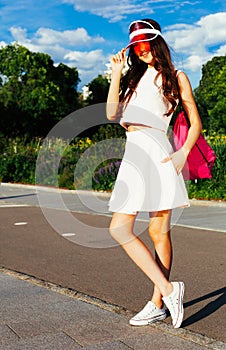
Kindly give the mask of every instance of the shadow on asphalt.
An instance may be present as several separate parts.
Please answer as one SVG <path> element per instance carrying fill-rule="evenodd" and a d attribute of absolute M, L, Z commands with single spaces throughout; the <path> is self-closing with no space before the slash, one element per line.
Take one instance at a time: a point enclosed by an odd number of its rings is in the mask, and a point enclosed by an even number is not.
<path fill-rule="evenodd" d="M 200 310 L 191 316 L 186 319 L 183 323 L 183 327 L 185 327 L 194 323 L 209 316 L 209 315 L 213 313 L 222 307 L 226 302 L 226 287 L 224 287 L 213 292 L 185 303 L 184 304 L 184 308 L 186 308 L 202 301 L 213 297 L 216 296 L 220 295 L 216 300 L 212 301 Z"/>
<path fill-rule="evenodd" d="M 10 196 L 4 197 L 0 197 L 0 200 L 4 200 L 9 199 L 22 197 L 35 196 L 37 196 L 37 193 L 33 193 L 31 194 L 26 194 L 20 195 Z"/>

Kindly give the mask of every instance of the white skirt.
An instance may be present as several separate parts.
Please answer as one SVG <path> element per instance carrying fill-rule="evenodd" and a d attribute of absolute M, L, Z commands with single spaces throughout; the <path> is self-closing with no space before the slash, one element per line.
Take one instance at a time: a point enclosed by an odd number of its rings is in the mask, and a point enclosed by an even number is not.
<path fill-rule="evenodd" d="M 171 160 L 163 164 L 161 161 L 174 152 L 165 132 L 152 128 L 146 128 L 126 133 L 127 138 L 124 155 L 119 170 L 109 203 L 109 211 L 114 212 L 130 214 L 135 214 L 142 211 L 149 212 L 158 211 L 189 206 L 189 201 L 182 173 L 178 176 Z"/>

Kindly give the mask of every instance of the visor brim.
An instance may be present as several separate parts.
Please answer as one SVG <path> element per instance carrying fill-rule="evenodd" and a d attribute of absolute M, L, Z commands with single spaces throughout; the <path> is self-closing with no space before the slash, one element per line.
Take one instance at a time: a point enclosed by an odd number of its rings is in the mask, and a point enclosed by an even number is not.
<path fill-rule="evenodd" d="M 154 40 L 158 35 L 159 34 L 145 34 L 144 36 L 143 34 L 141 38 L 141 35 L 138 35 L 132 38 L 126 47 L 127 49 L 133 45 L 140 42 L 145 42 Z"/>

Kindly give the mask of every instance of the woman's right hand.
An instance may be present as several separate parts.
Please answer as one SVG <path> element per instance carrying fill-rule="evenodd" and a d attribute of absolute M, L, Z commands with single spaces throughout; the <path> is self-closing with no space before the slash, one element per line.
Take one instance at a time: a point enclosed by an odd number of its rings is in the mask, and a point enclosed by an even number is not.
<path fill-rule="evenodd" d="M 162 164 L 163 163 L 167 162 L 171 160 L 178 175 L 181 173 L 184 166 L 186 162 L 188 154 L 186 154 L 183 148 L 183 147 L 177 151 L 173 153 L 169 156 L 162 160 Z"/>
<path fill-rule="evenodd" d="M 126 61 L 126 49 L 124 48 L 116 54 L 112 56 L 111 61 L 110 59 L 112 71 L 115 72 L 122 72 L 122 70 Z"/>

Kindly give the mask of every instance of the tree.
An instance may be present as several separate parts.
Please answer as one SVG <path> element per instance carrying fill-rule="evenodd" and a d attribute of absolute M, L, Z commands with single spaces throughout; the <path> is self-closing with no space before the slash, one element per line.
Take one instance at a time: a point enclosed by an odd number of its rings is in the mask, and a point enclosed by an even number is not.
<path fill-rule="evenodd" d="M 109 87 L 109 83 L 106 77 L 102 76 L 103 75 L 98 75 L 98 77 L 92 80 L 88 85 L 88 86 L 90 93 L 89 97 L 87 99 L 87 103 L 89 104 L 106 103 L 107 99 L 108 91 Z"/>
<path fill-rule="evenodd" d="M 20 136 L 25 135 L 29 137 L 38 136 L 45 136 L 48 132 L 59 120 L 79 107 L 78 95 L 76 90 L 79 80 L 78 73 L 76 68 L 70 68 L 61 63 L 54 67 L 54 63 L 49 55 L 42 53 L 35 53 L 30 51 L 26 48 L 17 44 L 6 46 L 0 50 L 0 75 L 1 75 L 0 88 L 1 133 L 5 136 Z"/>
<path fill-rule="evenodd" d="M 226 56 L 218 56 L 220 57 L 215 57 L 210 61 L 203 65 L 202 70 L 202 77 L 199 85 L 194 92 L 196 101 L 202 118 L 203 128 L 206 129 L 210 133 L 215 131 L 219 132 L 226 133 Z"/>

